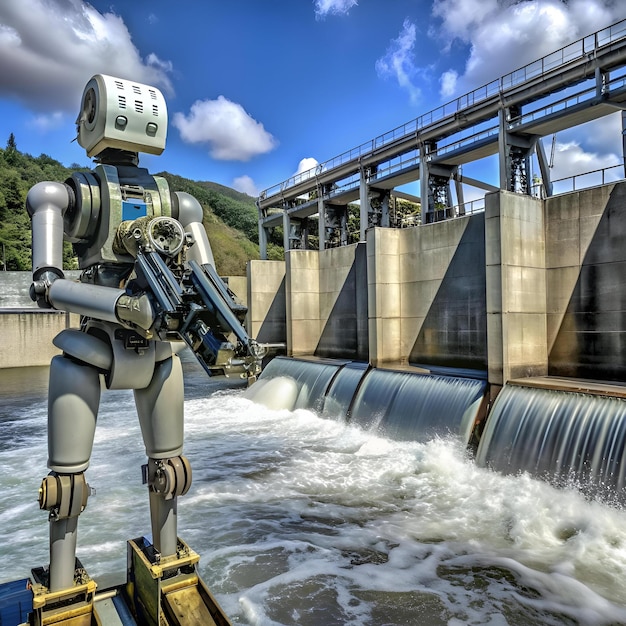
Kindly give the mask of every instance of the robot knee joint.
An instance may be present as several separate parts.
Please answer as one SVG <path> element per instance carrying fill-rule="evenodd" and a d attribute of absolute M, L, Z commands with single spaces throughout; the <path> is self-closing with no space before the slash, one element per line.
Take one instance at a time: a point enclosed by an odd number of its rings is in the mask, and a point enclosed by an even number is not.
<path fill-rule="evenodd" d="M 154 459 L 150 458 L 147 465 L 147 482 L 151 491 L 159 494 L 166 500 L 179 496 L 185 495 L 191 486 L 192 478 L 191 466 L 187 458 L 181 455 L 181 456 L 164 459 Z"/>
<path fill-rule="evenodd" d="M 77 516 L 85 509 L 91 490 L 85 479 L 84 473 L 68 474 L 60 474 L 52 472 L 42 480 L 38 499 L 41 510 L 49 510 L 51 519 L 61 520 Z"/>

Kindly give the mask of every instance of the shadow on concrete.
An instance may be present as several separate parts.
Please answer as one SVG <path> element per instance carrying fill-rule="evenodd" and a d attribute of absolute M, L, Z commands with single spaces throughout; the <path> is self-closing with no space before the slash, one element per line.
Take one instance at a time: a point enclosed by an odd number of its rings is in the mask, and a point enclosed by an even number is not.
<path fill-rule="evenodd" d="M 464 232 L 448 267 L 442 282 L 432 302 L 409 356 L 410 363 L 428 366 L 459 368 L 473 370 L 487 370 L 487 339 L 485 229 L 484 213 L 469 218 Z"/>
<path fill-rule="evenodd" d="M 285 343 L 287 334 L 286 331 L 286 306 L 285 283 L 285 278 L 283 277 L 282 281 L 273 299 L 267 314 L 263 322 L 255 339 L 260 343 Z"/>
<path fill-rule="evenodd" d="M 582 378 L 612 381 L 626 381 L 626 184 L 619 184 L 613 189 L 583 261 L 578 279 L 549 356 L 549 375 Z"/>
<path fill-rule="evenodd" d="M 356 246 L 354 260 L 323 330 L 314 355 L 321 357 L 360 360 L 368 361 L 368 321 L 367 288 L 367 260 L 365 243 Z"/>

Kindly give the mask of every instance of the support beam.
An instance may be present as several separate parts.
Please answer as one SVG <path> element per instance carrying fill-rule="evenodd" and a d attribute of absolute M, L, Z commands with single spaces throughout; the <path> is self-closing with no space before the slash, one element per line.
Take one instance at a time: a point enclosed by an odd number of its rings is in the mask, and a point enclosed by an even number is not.
<path fill-rule="evenodd" d="M 260 255 L 260 259 L 267 260 L 267 246 L 268 242 L 267 231 L 260 218 L 258 224 L 259 247 Z"/>
<path fill-rule="evenodd" d="M 305 250 L 309 249 L 309 217 L 304 217 L 299 223 L 300 249 Z"/>
<path fill-rule="evenodd" d="M 599 67 L 595 69 L 596 95 L 597 98 L 601 98 L 608 93 L 609 85 L 609 72 Z"/>
<path fill-rule="evenodd" d="M 368 193 L 367 176 L 365 168 L 361 166 L 360 171 L 360 186 L 359 190 L 360 210 L 360 232 L 359 241 L 362 242 L 366 241 L 366 233 L 368 225 L 369 204 Z"/>
<path fill-rule="evenodd" d="M 459 215 L 465 215 L 464 198 L 463 187 L 460 180 L 458 176 L 453 176 L 457 198 L 457 202 L 459 206 Z"/>
<path fill-rule="evenodd" d="M 536 144 L 536 150 L 537 158 L 540 170 L 543 187 L 546 197 L 552 196 L 553 192 L 553 187 L 550 174 L 550 165 L 547 158 L 543 143 L 540 138 Z"/>
<path fill-rule="evenodd" d="M 326 213 L 326 206 L 324 201 L 320 194 L 318 198 L 319 234 L 319 250 L 325 250 L 327 246 L 326 235 L 327 222 Z"/>
<path fill-rule="evenodd" d="M 504 189 L 509 190 L 509 181 L 511 177 L 510 165 L 508 157 L 507 132 L 507 109 L 501 109 L 498 114 L 499 122 L 499 132 L 498 136 L 499 146 L 499 150 L 498 154 L 499 158 L 499 171 L 500 189 Z"/>
<path fill-rule="evenodd" d="M 380 226 L 386 228 L 390 227 L 389 204 L 390 192 L 388 191 L 384 193 L 381 199 L 381 222 Z"/>
<path fill-rule="evenodd" d="M 478 188 L 488 192 L 495 192 L 499 190 L 499 188 L 495 186 L 464 175 L 459 174 L 454 178 L 461 183 L 466 184 L 472 187 Z"/>
<path fill-rule="evenodd" d="M 420 167 L 419 171 L 420 177 L 420 200 L 422 216 L 422 223 L 428 223 L 432 216 L 430 213 L 429 202 L 429 168 L 430 164 L 429 145 L 424 143 L 419 146 L 420 158 Z"/>
<path fill-rule="evenodd" d="M 330 205 L 326 207 L 327 233 L 327 247 L 335 247 L 338 245 L 343 246 L 348 244 L 348 236 L 347 221 L 348 209 L 347 205 Z"/>
<path fill-rule="evenodd" d="M 291 249 L 290 244 L 290 238 L 291 222 L 290 217 L 287 211 L 283 211 L 283 245 L 285 253 Z"/>
<path fill-rule="evenodd" d="M 421 204 L 421 198 L 414 195 L 410 194 L 400 191 L 393 189 L 395 190 L 391 190 L 391 195 L 395 198 L 403 199 L 416 204 Z"/>
<path fill-rule="evenodd" d="M 621 115 L 622 131 L 622 157 L 624 164 L 624 175 L 626 178 L 626 111 L 622 111 Z"/>
<path fill-rule="evenodd" d="M 530 169 L 530 156 L 539 137 L 515 132 L 510 129 L 513 121 L 521 119 L 522 113 L 521 105 L 501 109 L 498 114 L 499 120 L 499 154 L 500 186 L 503 190 L 531 195 Z"/>
<path fill-rule="evenodd" d="M 370 210 L 370 215 L 368 222 L 371 226 L 390 227 L 389 201 L 391 190 L 374 187 L 370 185 L 369 188 L 368 194 Z"/>

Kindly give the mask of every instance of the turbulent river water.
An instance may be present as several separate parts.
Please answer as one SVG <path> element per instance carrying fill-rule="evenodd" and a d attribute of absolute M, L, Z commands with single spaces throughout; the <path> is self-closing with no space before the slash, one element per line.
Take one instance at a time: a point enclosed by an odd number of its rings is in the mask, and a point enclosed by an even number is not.
<path fill-rule="evenodd" d="M 179 535 L 201 555 L 200 572 L 235 624 L 302 625 L 626 624 L 626 512 L 586 499 L 574 490 L 559 490 L 527 476 L 506 476 L 478 467 L 458 442 L 440 439 L 425 443 L 395 442 L 307 411 L 271 411 L 243 399 L 241 385 L 207 378 L 190 356 L 186 356 L 186 453 L 194 469 L 194 484 L 179 506 Z M 47 471 L 46 416 L 47 368 L 0 370 L 0 582 L 28 576 L 30 568 L 47 563 L 47 520 L 36 504 L 37 488 Z M 79 558 L 101 588 L 125 580 L 126 540 L 149 532 L 148 498 L 139 473 L 145 458 L 131 392 L 104 391 L 88 481 L 96 490 L 79 522 Z"/>

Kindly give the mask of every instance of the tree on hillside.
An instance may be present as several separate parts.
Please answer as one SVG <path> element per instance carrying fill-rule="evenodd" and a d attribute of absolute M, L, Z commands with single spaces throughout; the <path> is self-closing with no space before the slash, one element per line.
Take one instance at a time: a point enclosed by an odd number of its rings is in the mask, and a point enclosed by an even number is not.
<path fill-rule="evenodd" d="M 16 140 L 14 134 L 11 132 L 7 141 L 5 152 L 5 160 L 11 165 L 16 164 L 17 160 L 18 153 Z"/>

